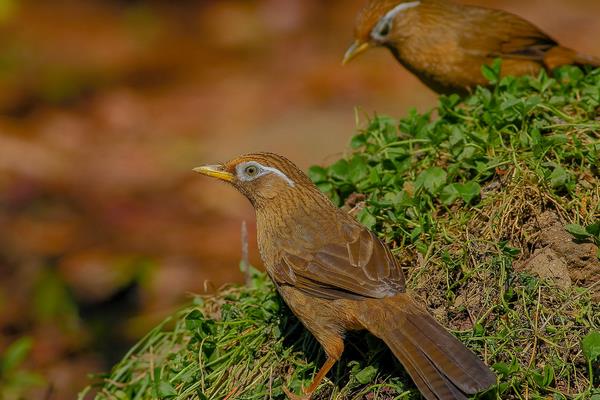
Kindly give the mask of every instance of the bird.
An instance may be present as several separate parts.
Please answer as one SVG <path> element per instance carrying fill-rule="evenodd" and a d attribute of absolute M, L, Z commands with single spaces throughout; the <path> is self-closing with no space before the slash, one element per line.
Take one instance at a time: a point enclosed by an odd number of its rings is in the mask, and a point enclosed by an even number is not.
<path fill-rule="evenodd" d="M 428 87 L 439 94 L 469 94 L 477 85 L 484 86 L 489 83 L 481 71 L 482 66 L 492 64 L 495 59 L 501 59 L 501 76 L 537 75 L 541 70 L 550 71 L 560 66 L 570 64 L 600 67 L 600 59 L 582 54 L 563 46 L 530 22 L 514 14 L 500 10 L 456 3 L 446 0 L 370 0 L 357 16 L 354 32 L 355 41 L 344 54 L 343 65 L 370 48 L 383 47 L 389 49 L 398 62 L 415 75 Z"/>
<path fill-rule="evenodd" d="M 433 318 L 406 289 L 405 278 L 399 264 L 387 246 L 372 232 L 347 213 L 334 205 L 311 181 L 306 174 L 285 157 L 271 153 L 253 153 L 240 156 L 222 164 L 206 165 L 193 169 L 198 173 L 227 182 L 244 195 L 254 207 L 256 215 L 258 248 L 267 273 L 286 304 L 324 349 L 327 359 L 302 394 L 298 396 L 283 388 L 291 399 L 310 399 L 330 369 L 340 358 L 344 349 L 344 338 L 348 331 L 366 330 L 383 340 L 404 367 L 424 397 L 429 400 L 467 399 L 467 395 L 487 389 L 496 384 L 496 377 L 488 366 Z"/>

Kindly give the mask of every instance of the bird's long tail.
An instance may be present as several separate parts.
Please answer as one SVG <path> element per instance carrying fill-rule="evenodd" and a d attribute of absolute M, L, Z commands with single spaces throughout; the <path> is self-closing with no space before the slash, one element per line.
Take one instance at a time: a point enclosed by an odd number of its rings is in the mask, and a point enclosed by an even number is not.
<path fill-rule="evenodd" d="M 559 66 L 572 64 L 582 66 L 600 67 L 600 58 L 595 57 L 579 53 L 566 47 L 560 46 L 556 46 L 549 50 L 544 57 L 544 62 L 547 68 L 551 70 Z"/>
<path fill-rule="evenodd" d="M 382 300 L 378 298 L 376 306 L 369 306 L 369 300 L 364 302 L 366 307 L 359 320 L 370 332 L 383 340 L 401 362 L 425 398 L 431 400 L 467 399 L 466 395 L 475 393 L 488 388 L 496 382 L 496 377 L 480 359 L 440 325 L 435 319 L 419 306 L 406 293 Z"/>

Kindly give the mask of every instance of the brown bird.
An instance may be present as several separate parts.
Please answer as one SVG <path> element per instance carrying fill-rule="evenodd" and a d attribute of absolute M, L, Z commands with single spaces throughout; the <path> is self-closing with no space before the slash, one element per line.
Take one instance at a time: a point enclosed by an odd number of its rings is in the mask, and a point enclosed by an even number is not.
<path fill-rule="evenodd" d="M 561 45 L 534 25 L 518 16 L 504 11 L 454 3 L 446 0 L 422 0 L 418 1 L 386 0 L 370 0 L 364 9 L 359 13 L 355 27 L 355 41 L 345 54 L 344 64 L 370 48 L 381 46 L 388 48 L 399 62 L 433 90 L 439 93 L 467 93 L 476 86 L 489 84 L 481 72 L 482 65 L 489 64 L 496 58 L 502 59 L 501 76 L 517 76 L 538 73 L 541 69 L 551 70 L 559 66 L 568 64 L 600 66 L 600 59 L 580 54 Z"/>
<path fill-rule="evenodd" d="M 339 209 L 288 159 L 272 153 L 258 153 L 241 156 L 223 164 L 198 167 L 195 171 L 230 183 L 250 200 L 256 211 L 259 250 L 267 271 L 287 305 L 325 349 L 327 360 L 304 393 L 305 397 L 298 397 L 286 391 L 290 397 L 308 399 L 343 352 L 346 331 L 366 329 L 383 340 L 401 362 L 425 398 L 430 399 L 466 399 L 466 394 L 473 394 L 489 387 L 497 381 L 490 369 L 459 341 L 445 330 L 434 318 L 405 291 L 405 280 L 401 269 L 390 251 L 376 236 L 347 213 Z"/>

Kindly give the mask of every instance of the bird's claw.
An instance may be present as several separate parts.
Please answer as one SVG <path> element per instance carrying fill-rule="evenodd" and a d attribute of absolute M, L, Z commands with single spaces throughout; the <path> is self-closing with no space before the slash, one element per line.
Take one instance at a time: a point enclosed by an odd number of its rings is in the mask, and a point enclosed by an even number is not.
<path fill-rule="evenodd" d="M 302 392 L 303 390 L 303 395 L 297 395 L 293 393 L 285 386 L 282 387 L 282 388 L 284 392 L 290 400 L 310 400 L 311 396 L 311 394 L 307 394 L 303 388 Z"/>

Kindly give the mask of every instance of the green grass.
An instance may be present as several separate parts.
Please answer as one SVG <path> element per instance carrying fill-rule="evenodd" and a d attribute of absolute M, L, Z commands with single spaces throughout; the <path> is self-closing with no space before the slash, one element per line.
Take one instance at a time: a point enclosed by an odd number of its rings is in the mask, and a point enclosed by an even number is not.
<path fill-rule="evenodd" d="M 568 246 L 598 246 L 600 239 L 600 69 L 586 72 L 568 66 L 549 76 L 498 79 L 498 64 L 484 71 L 494 85 L 491 89 L 480 88 L 468 98 L 441 97 L 438 108 L 422 115 L 412 110 L 401 120 L 373 115 L 353 138 L 347 156 L 331 165 L 311 167 L 309 176 L 337 205 L 346 207 L 392 246 L 407 275 L 409 288 L 448 329 L 492 366 L 499 378 L 499 386 L 482 397 L 496 399 L 576 398 L 580 399 L 600 398 L 598 359 L 600 355 L 600 284 L 594 274 L 600 252 L 580 259 L 580 269 L 569 284 L 550 278 L 542 278 L 523 266 L 537 250 L 549 244 L 543 242 L 540 221 L 552 216 L 573 237 Z M 325 359 L 319 346 L 283 305 L 265 275 L 255 271 L 251 287 L 228 287 L 215 296 L 201 298 L 148 334 L 110 373 L 97 378 L 97 384 L 81 395 L 97 390 L 96 399 L 247 399 L 284 398 L 281 385 L 288 385 L 298 393 Z M 420 397 L 405 372 L 379 341 L 365 333 L 350 334 L 344 355 L 314 398 L 416 399 Z"/>

